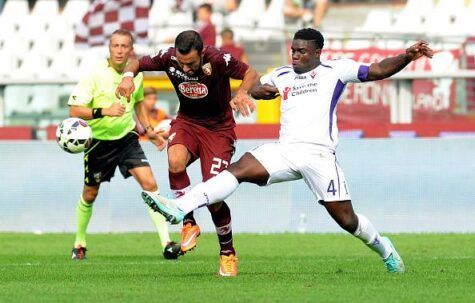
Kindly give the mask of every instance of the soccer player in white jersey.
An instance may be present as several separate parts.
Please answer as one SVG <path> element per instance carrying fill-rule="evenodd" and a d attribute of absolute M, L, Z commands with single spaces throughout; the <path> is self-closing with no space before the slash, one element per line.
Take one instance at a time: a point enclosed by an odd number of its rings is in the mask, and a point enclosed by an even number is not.
<path fill-rule="evenodd" d="M 400 71 L 411 62 L 423 56 L 432 57 L 433 52 L 425 42 L 421 41 L 408 48 L 405 53 L 370 65 L 363 64 L 347 59 L 343 59 L 321 62 L 320 57 L 324 42 L 323 37 L 319 31 L 307 28 L 296 32 L 292 44 L 292 65 L 279 67 L 261 78 L 260 83 L 254 86 L 251 93 L 254 98 L 273 99 L 278 93 L 282 97 L 281 106 L 281 125 L 279 142 L 264 144 L 244 154 L 239 160 L 215 177 L 194 187 L 187 195 L 175 200 L 169 200 L 160 196 L 157 205 L 170 222 L 176 223 L 183 219 L 185 214 L 197 208 L 215 203 L 226 198 L 236 190 L 241 182 L 248 182 L 260 185 L 269 185 L 275 183 L 303 179 L 319 201 L 327 210 L 333 219 L 345 230 L 361 240 L 369 247 L 380 255 L 388 271 L 394 273 L 404 273 L 404 263 L 389 239 L 380 235 L 366 216 L 354 212 L 344 174 L 336 159 L 335 150 L 338 140 L 338 132 L 336 122 L 336 105 L 347 83 L 380 80 L 388 77 Z"/>

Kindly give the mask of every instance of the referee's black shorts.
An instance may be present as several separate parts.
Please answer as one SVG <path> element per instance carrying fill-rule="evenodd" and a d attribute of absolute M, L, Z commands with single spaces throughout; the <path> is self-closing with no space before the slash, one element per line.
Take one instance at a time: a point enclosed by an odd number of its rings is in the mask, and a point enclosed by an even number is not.
<path fill-rule="evenodd" d="M 122 138 L 117 140 L 101 140 L 93 139 L 91 146 L 84 154 L 84 164 L 85 176 L 84 183 L 89 186 L 94 186 L 102 182 L 109 181 L 114 175 L 115 170 L 118 165 L 122 175 L 127 179 L 130 175 L 129 170 L 137 167 L 150 166 L 148 161 L 142 149 L 138 139 L 138 133 L 131 132 Z"/>

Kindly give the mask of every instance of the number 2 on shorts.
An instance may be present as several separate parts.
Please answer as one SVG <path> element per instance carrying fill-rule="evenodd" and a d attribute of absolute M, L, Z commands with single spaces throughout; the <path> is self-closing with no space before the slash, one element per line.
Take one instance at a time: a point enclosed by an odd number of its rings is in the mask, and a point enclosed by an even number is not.
<path fill-rule="evenodd" d="M 229 162 L 225 160 L 215 157 L 214 157 L 212 161 L 213 161 L 212 166 L 211 164 L 210 174 L 215 175 L 219 174 L 219 171 L 220 173 L 222 167 L 226 168 L 229 164 Z"/>

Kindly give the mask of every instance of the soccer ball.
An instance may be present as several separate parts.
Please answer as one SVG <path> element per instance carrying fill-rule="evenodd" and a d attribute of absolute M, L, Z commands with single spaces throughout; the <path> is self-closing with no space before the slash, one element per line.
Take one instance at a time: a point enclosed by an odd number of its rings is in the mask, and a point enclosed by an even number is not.
<path fill-rule="evenodd" d="M 92 139 L 92 131 L 90 127 L 87 122 L 79 118 L 68 118 L 61 122 L 56 131 L 56 140 L 59 146 L 65 151 L 71 153 L 80 153 L 84 151 L 91 145 Z"/>

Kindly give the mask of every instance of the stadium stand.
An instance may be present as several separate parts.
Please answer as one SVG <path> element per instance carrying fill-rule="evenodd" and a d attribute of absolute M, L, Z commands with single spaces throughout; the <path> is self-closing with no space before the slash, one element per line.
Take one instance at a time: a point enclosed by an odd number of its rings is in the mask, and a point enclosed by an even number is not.
<path fill-rule="evenodd" d="M 0 124 L 37 124 L 58 123 L 67 112 L 64 100 L 73 84 L 101 58 L 107 53 L 106 49 L 100 48 L 77 51 L 74 46 L 74 28 L 89 8 L 89 1 L 79 0 L 62 1 L 64 8 L 55 0 L 7 0 L 0 15 L 0 64 L 2 68 L 0 72 L 0 105 L 4 109 Z M 375 48 L 382 53 L 386 50 L 402 50 L 415 40 L 421 38 L 427 39 L 436 49 L 448 50 L 454 54 L 454 65 L 446 66 L 436 57 L 431 70 L 441 75 L 445 72 L 457 73 L 458 69 L 475 69 L 475 46 L 470 37 L 475 26 L 475 0 L 470 0 L 346 1 L 332 2 L 322 26 L 326 38 L 325 49 L 343 54 L 348 51 L 367 52 Z M 295 29 L 285 25 L 283 14 L 283 0 L 240 0 L 236 10 L 229 13 L 222 11 L 214 13 L 212 19 L 217 28 L 217 34 L 224 27 L 231 27 L 235 33 L 235 38 L 246 50 L 251 64 L 262 73 L 276 66 L 288 64 L 288 41 Z M 153 0 L 149 12 L 149 44 L 135 47 L 139 54 L 150 53 L 170 44 L 177 32 L 195 27 L 191 5 L 177 9 L 170 0 Z M 428 79 L 424 85 L 435 86 L 433 92 L 451 101 L 450 112 L 443 114 L 470 121 L 475 109 L 475 87 L 473 78 L 467 75 L 458 78 L 444 79 Z M 379 133 L 383 136 L 400 136 L 424 135 L 428 133 L 415 129 L 392 130 L 373 132 L 366 127 L 359 127 L 357 122 L 344 130 L 347 137 L 375 136 Z M 411 85 L 411 80 L 395 80 L 394 86 Z M 432 97 L 422 102 L 437 102 L 439 97 Z M 422 117 L 419 113 L 413 113 L 414 118 Z M 447 52 L 440 58 L 449 58 Z M 238 120 L 247 123 L 251 120 Z"/>

